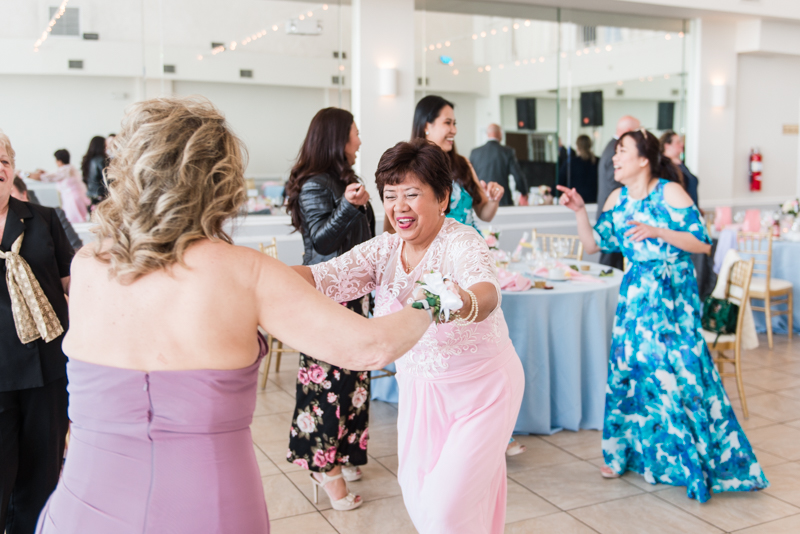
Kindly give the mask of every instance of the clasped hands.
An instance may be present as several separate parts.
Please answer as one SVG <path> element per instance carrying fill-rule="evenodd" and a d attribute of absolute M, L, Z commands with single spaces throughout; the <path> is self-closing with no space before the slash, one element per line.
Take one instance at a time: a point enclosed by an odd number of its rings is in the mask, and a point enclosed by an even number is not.
<path fill-rule="evenodd" d="M 499 202 L 502 198 L 505 190 L 503 186 L 494 182 L 486 182 L 481 179 L 480 184 L 487 197 L 490 202 Z"/>

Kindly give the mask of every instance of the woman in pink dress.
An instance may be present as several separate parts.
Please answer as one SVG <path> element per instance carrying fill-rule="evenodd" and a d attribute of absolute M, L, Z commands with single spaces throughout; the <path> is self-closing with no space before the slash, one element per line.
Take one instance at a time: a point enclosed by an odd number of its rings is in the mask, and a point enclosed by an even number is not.
<path fill-rule="evenodd" d="M 500 304 L 500 291 L 494 263 L 483 238 L 472 228 L 446 217 L 452 184 L 445 154 L 437 147 L 420 138 L 409 143 L 400 143 L 382 155 L 376 176 L 385 211 L 397 233 L 385 233 L 332 260 L 310 267 L 294 268 L 329 298 L 339 302 L 349 301 L 376 290 L 375 316 L 387 316 L 400 310 L 415 294 L 416 282 L 432 271 L 451 277 L 464 305 L 450 321 L 431 325 L 421 340 L 397 362 L 400 392 L 398 426 L 398 478 L 410 517 L 419 532 L 434 534 L 503 533 L 506 503 L 506 474 L 505 451 L 520 408 L 524 385 L 522 366 L 510 340 Z"/>
<path fill-rule="evenodd" d="M 81 173 L 70 162 L 70 153 L 65 149 L 59 149 L 54 154 L 56 161 L 57 169 L 50 173 L 40 170 L 30 174 L 32 179 L 48 182 L 55 182 L 61 198 L 61 205 L 70 223 L 78 223 L 87 221 L 88 207 L 91 203 L 87 195 L 87 188 L 82 179 Z"/>

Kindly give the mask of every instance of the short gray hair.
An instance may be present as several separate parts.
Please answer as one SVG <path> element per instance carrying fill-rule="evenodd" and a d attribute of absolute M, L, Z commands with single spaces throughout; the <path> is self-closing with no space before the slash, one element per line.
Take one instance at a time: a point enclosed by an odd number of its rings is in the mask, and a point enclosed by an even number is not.
<path fill-rule="evenodd" d="M 12 166 L 13 168 L 15 165 L 15 152 L 7 135 L 0 129 L 0 144 L 6 151 L 11 160 Z"/>

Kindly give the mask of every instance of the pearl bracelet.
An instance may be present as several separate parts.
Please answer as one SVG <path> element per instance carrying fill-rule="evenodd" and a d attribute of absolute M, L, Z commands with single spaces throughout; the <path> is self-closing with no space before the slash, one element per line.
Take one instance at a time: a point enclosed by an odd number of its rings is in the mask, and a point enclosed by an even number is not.
<path fill-rule="evenodd" d="M 475 295 L 472 291 L 468 289 L 463 289 L 468 293 L 470 297 L 471 304 L 471 308 L 470 312 L 466 318 L 462 319 L 457 319 L 453 322 L 461 326 L 465 326 L 470 324 L 474 322 L 477 318 L 479 313 L 477 297 Z"/>

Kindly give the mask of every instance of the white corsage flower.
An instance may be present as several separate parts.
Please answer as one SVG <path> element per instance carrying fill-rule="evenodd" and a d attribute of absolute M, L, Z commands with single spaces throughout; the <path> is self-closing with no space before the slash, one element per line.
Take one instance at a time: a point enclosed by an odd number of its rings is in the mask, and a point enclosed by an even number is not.
<path fill-rule="evenodd" d="M 445 321 L 449 321 L 450 313 L 460 310 L 464 305 L 459 295 L 454 292 L 447 286 L 446 282 L 448 278 L 437 272 L 424 274 L 420 283 L 422 289 L 430 293 L 439 297 L 439 313 L 444 315 Z"/>

